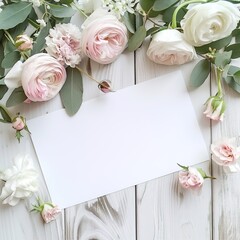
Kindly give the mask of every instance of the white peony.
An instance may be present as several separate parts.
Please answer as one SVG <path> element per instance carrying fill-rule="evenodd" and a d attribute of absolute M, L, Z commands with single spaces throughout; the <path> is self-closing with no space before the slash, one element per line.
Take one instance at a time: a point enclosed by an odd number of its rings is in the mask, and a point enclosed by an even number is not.
<path fill-rule="evenodd" d="M 14 159 L 14 165 L 11 167 L 0 173 L 0 179 L 4 181 L 5 183 L 2 189 L 2 191 L 0 197 L 0 201 L 1 199 L 3 204 L 8 204 L 12 206 L 14 206 L 22 199 L 29 197 L 35 192 L 38 190 L 38 184 L 37 180 L 38 176 L 37 172 L 34 168 L 31 159 L 28 155 L 24 155 L 26 156 L 19 156 Z"/>
<path fill-rule="evenodd" d="M 201 46 L 228 36 L 236 28 L 238 23 L 240 19 L 240 13 L 236 5 L 226 1 L 219 1 L 215 2 L 211 2 L 203 4 L 198 4 L 189 9 L 184 18 L 181 22 L 181 26 L 184 32 L 184 36 L 187 41 L 194 46 Z"/>

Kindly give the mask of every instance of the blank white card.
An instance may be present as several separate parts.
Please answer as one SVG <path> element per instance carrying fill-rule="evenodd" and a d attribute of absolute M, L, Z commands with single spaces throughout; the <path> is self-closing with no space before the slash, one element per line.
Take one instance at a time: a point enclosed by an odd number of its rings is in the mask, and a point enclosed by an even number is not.
<path fill-rule="evenodd" d="M 63 109 L 31 120 L 28 123 L 32 139 L 52 201 L 64 208 L 80 203 L 150 180 L 179 170 L 177 163 L 188 166 L 208 160 L 208 153 L 181 72 L 177 71 L 134 86 L 117 91 L 83 103 L 82 107 L 75 116 L 69 117 Z"/>

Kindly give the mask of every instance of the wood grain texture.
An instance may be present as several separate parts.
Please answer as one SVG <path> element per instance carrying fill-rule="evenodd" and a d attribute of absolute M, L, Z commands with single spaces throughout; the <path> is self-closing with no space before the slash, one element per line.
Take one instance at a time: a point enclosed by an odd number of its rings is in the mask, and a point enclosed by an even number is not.
<path fill-rule="evenodd" d="M 227 169 L 217 165 L 213 161 L 213 174 L 217 179 L 213 185 L 213 240 L 240 240 L 240 212 L 239 208 L 240 204 L 240 190 L 239 186 L 240 178 L 240 173 L 230 173 Z M 219 124 L 213 124 L 213 142 L 223 137 L 231 138 L 239 137 L 240 133 L 240 100 L 239 95 L 225 85 L 225 99 L 227 107 L 224 121 Z M 215 84 L 213 81 L 213 95 L 215 92 Z M 239 140 L 237 144 L 240 144 Z"/>
<path fill-rule="evenodd" d="M 179 173 L 175 173 L 137 186 L 137 232 L 138 240 L 186 240 L 211 239 L 211 216 L 212 212 L 211 205 L 211 181 L 207 181 L 203 188 L 197 192 L 186 191 L 179 187 L 177 177 Z M 137 83 L 148 80 L 175 70 L 179 69 L 183 74 L 197 117 L 199 123 L 207 146 L 209 149 L 210 139 L 210 128 L 209 121 L 204 118 L 202 114 L 203 108 L 203 104 L 209 96 L 210 92 L 210 85 L 209 80 L 204 83 L 201 89 L 195 90 L 189 86 L 189 81 L 191 70 L 196 62 L 186 64 L 178 67 L 174 66 L 164 66 L 156 64 L 147 59 L 146 52 L 148 45 L 147 40 L 142 47 L 136 53 L 136 68 Z M 210 172 L 209 161 L 198 165 L 198 167 L 202 167 L 206 172 Z"/>

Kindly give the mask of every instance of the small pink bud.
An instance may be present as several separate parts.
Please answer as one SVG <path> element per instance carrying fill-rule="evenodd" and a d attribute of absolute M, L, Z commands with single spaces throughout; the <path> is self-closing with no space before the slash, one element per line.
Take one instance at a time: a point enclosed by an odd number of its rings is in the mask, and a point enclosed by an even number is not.
<path fill-rule="evenodd" d="M 111 87 L 111 81 L 107 80 L 100 82 L 98 86 L 98 87 L 102 92 L 106 93 L 113 92 L 112 88 Z"/>
<path fill-rule="evenodd" d="M 14 118 L 12 123 L 12 127 L 18 131 L 20 131 L 24 129 L 26 125 L 25 123 L 25 119 L 23 117 L 19 116 L 19 117 Z"/>
<path fill-rule="evenodd" d="M 15 42 L 15 45 L 19 51 L 27 51 L 32 49 L 33 47 L 33 42 L 31 38 L 30 38 L 26 35 L 18 35 Z"/>
<path fill-rule="evenodd" d="M 61 211 L 58 206 L 52 205 L 53 204 L 44 203 L 41 214 L 42 217 L 46 224 L 47 223 L 48 223 L 56 219 L 56 218 L 61 212 Z"/>

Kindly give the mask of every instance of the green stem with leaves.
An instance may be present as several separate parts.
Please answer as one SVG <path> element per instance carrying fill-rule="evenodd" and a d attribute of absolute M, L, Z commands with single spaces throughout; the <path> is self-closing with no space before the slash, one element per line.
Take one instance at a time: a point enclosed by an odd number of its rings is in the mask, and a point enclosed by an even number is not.
<path fill-rule="evenodd" d="M 209 1 L 207 0 L 188 0 L 190 1 L 186 1 L 179 5 L 178 6 L 173 13 L 172 19 L 172 23 L 171 26 L 173 29 L 177 28 L 177 15 L 180 9 L 187 5 L 194 3 L 206 3 Z"/>

